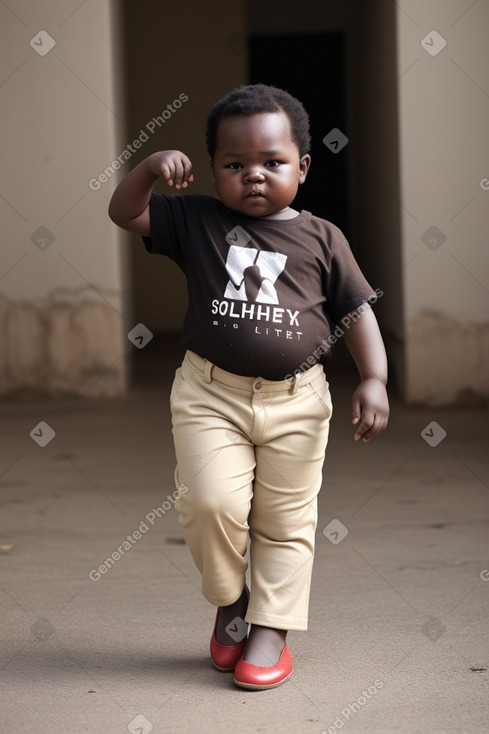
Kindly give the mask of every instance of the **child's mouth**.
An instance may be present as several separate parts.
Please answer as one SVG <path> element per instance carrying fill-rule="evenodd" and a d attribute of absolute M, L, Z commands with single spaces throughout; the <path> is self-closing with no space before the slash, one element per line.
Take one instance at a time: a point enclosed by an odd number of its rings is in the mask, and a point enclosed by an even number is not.
<path fill-rule="evenodd" d="M 263 198 L 263 194 L 261 192 L 255 191 L 253 191 L 249 193 L 245 198 Z"/>

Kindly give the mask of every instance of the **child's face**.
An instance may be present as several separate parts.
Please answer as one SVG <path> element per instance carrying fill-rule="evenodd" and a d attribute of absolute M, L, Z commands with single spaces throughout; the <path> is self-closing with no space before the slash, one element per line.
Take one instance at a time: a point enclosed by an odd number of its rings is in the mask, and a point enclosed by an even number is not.
<path fill-rule="evenodd" d="M 300 159 L 297 145 L 292 141 L 289 120 L 285 113 L 279 112 L 250 115 L 236 115 L 223 117 L 218 125 L 216 150 L 212 165 L 217 196 L 225 205 L 234 210 L 253 217 L 265 217 L 281 211 L 289 206 L 295 198 L 299 184 L 304 182 L 310 162 L 310 155 L 305 155 Z"/>

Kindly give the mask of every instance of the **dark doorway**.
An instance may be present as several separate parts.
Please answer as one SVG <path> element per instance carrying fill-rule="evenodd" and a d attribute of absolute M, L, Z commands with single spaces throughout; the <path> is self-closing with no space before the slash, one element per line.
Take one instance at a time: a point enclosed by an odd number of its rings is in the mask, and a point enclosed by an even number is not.
<path fill-rule="evenodd" d="M 334 128 L 338 128 L 348 137 L 346 126 L 345 91 L 345 47 L 344 34 L 336 33 L 271 35 L 252 35 L 249 39 L 249 83 L 263 83 L 283 88 L 302 101 L 310 117 L 312 145 L 311 150 L 312 163 L 305 184 L 300 188 L 294 204 L 295 208 L 308 210 L 317 216 L 330 220 L 349 236 L 347 194 L 347 165 L 348 145 L 337 153 L 331 152 L 321 141 Z"/>

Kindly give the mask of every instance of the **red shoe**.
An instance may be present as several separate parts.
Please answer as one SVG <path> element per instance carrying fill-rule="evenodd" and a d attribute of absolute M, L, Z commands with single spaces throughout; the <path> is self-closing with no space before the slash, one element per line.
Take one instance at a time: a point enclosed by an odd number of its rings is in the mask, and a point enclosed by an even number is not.
<path fill-rule="evenodd" d="M 235 684 L 241 687 L 253 690 L 259 690 L 277 687 L 282 684 L 292 675 L 293 669 L 293 663 L 289 648 L 285 645 L 277 664 L 269 667 L 255 666 L 242 659 L 240 659 L 236 665 L 234 679 Z"/>
<path fill-rule="evenodd" d="M 243 654 L 247 640 L 246 636 L 242 642 L 236 645 L 223 645 L 219 643 L 216 638 L 216 630 L 219 613 L 219 607 L 216 616 L 214 628 L 210 643 L 210 651 L 212 663 L 216 669 L 222 672 L 230 672 L 234 670 L 236 664 Z"/>

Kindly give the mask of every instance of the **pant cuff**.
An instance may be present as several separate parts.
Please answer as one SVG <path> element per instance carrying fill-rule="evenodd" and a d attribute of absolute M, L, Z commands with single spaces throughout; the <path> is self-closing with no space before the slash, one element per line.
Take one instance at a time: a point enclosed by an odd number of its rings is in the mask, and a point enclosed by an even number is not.
<path fill-rule="evenodd" d="M 208 601 L 215 606 L 227 606 L 232 604 L 238 600 L 243 592 L 244 586 L 239 592 L 223 597 L 218 598 L 215 596 L 207 594 L 203 589 L 202 592 L 207 601 Z"/>

